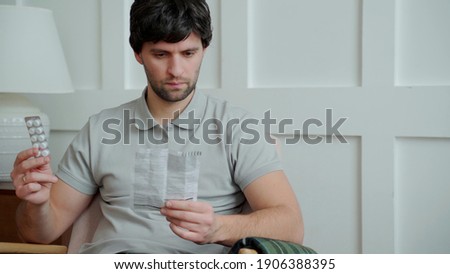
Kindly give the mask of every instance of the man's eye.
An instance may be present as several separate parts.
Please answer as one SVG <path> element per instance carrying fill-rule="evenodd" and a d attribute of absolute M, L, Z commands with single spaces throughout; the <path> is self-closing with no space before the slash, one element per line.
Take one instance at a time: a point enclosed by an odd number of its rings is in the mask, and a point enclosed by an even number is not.
<path fill-rule="evenodd" d="M 184 56 L 187 57 L 191 57 L 195 55 L 195 51 L 188 51 L 184 53 Z"/>
<path fill-rule="evenodd" d="M 164 53 L 154 53 L 154 56 L 157 58 L 163 58 L 167 55 Z"/>

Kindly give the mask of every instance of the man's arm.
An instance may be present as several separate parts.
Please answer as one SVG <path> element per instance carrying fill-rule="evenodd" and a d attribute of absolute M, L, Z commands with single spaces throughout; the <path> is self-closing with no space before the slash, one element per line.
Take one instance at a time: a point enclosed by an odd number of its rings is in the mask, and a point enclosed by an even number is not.
<path fill-rule="evenodd" d="M 246 237 L 264 237 L 294 242 L 301 244 L 303 241 L 304 227 L 300 208 L 295 195 L 283 171 L 276 171 L 268 174 L 257 179 L 244 189 L 244 193 L 252 210 L 251 214 L 243 215 L 230 215 L 218 216 L 217 219 L 220 229 L 216 232 L 218 239 L 214 241 L 230 246 L 240 239 Z"/>
<path fill-rule="evenodd" d="M 34 158 L 33 156 L 37 151 L 30 149 L 18 154 L 11 176 L 13 180 L 16 191 L 16 195 L 23 200 L 19 206 L 16 213 L 16 220 L 21 237 L 27 242 L 50 243 L 59 237 L 74 221 L 89 204 L 93 196 L 91 196 L 78 192 L 53 175 L 49 164 L 51 160 L 47 157 Z"/>
<path fill-rule="evenodd" d="M 244 189 L 244 193 L 252 210 L 250 214 L 236 215 L 216 215 L 209 204 L 200 202 L 169 201 L 161 211 L 167 218 L 174 233 L 183 238 L 200 244 L 209 243 L 218 243 L 230 246 L 240 239 L 246 237 L 265 237 L 298 243 L 302 243 L 304 230 L 301 211 L 294 193 L 283 171 L 274 171 L 255 180 Z"/>

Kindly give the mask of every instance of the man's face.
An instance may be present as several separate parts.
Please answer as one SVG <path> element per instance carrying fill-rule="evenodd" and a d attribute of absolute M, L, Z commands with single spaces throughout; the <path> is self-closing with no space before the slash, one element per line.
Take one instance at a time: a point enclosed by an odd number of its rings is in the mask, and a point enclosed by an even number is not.
<path fill-rule="evenodd" d="M 193 33 L 184 40 L 177 43 L 169 43 L 161 41 L 156 43 L 148 42 L 144 43 L 140 54 L 135 53 L 136 60 L 143 65 L 145 70 L 150 89 L 162 99 L 169 102 L 175 102 L 183 100 L 195 89 L 198 78 L 201 65 L 205 50 L 202 45 L 200 37 L 197 34 Z"/>

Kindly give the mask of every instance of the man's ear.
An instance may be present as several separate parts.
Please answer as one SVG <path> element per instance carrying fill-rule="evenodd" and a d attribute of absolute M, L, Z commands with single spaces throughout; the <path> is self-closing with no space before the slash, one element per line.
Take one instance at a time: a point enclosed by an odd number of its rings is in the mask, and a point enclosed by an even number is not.
<path fill-rule="evenodd" d="M 143 63 L 142 56 L 141 58 L 141 53 L 134 52 L 135 58 L 137 61 L 138 62 L 142 65 Z"/>

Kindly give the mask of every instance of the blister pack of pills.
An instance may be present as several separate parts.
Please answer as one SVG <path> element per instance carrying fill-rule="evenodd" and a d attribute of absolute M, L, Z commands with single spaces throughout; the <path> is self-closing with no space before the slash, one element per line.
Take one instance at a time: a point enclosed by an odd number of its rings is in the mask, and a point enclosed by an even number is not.
<path fill-rule="evenodd" d="M 25 122 L 28 129 L 28 131 L 32 145 L 32 147 L 40 149 L 38 154 L 37 157 L 44 157 L 50 155 L 50 152 L 48 146 L 48 142 L 44 129 L 41 118 L 38 116 L 32 116 L 28 117 L 25 117 Z"/>

